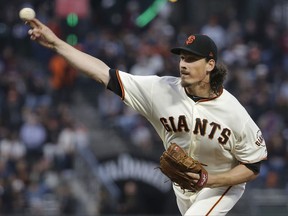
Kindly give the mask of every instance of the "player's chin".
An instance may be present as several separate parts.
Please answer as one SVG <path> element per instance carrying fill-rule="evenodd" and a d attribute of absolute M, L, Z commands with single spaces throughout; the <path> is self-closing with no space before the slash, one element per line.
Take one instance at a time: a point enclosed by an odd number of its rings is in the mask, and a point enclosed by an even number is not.
<path fill-rule="evenodd" d="M 191 81 L 188 80 L 188 79 L 181 77 L 181 86 L 183 87 L 187 87 L 191 86 Z"/>

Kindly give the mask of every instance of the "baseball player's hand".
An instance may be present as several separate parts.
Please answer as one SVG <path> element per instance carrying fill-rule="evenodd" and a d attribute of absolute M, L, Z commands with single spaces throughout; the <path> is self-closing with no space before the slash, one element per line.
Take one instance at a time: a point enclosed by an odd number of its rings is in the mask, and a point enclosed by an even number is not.
<path fill-rule="evenodd" d="M 55 49 L 56 46 L 55 45 L 58 40 L 60 40 L 52 31 L 52 30 L 48 28 L 48 27 L 38 20 L 38 19 L 35 18 L 31 20 L 26 22 L 31 28 L 28 32 L 29 36 L 30 34 L 30 39 L 36 41 L 43 46 L 51 49 Z"/>
<path fill-rule="evenodd" d="M 173 182 L 184 190 L 193 191 L 193 192 L 201 190 L 206 185 L 208 178 L 208 174 L 206 170 L 201 163 L 189 156 L 188 155 L 185 150 L 175 143 L 171 143 L 171 145 L 163 153 L 160 158 L 160 170 Z"/>
<path fill-rule="evenodd" d="M 188 172 L 186 172 L 186 176 L 187 174 L 195 185 L 199 180 L 200 178 L 200 175 L 196 173 Z"/>

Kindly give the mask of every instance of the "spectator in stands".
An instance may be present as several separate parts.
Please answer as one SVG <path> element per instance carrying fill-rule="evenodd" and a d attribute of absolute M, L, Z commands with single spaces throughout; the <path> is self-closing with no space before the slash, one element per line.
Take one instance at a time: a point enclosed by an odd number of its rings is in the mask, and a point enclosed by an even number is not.
<path fill-rule="evenodd" d="M 50 60 L 49 64 L 49 68 L 51 72 L 51 77 L 50 82 L 52 89 L 53 93 L 53 100 L 56 105 L 62 103 L 66 104 L 70 104 L 72 101 L 72 96 L 77 76 L 77 72 L 70 66 L 67 63 L 60 55 L 54 55 Z"/>
<path fill-rule="evenodd" d="M 26 114 L 23 125 L 20 127 L 19 136 L 19 137 L 22 143 L 23 142 L 25 146 L 27 151 L 26 158 L 29 162 L 29 163 L 33 163 L 35 162 L 42 157 L 43 151 L 43 147 L 45 143 L 47 135 L 46 130 L 43 124 L 40 120 L 36 113 L 30 112 L 28 111 Z"/>

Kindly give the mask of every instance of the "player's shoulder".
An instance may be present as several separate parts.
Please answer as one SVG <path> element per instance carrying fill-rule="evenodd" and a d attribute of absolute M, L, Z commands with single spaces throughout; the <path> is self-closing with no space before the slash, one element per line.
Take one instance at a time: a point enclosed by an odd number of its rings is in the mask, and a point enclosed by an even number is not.
<path fill-rule="evenodd" d="M 169 76 L 162 76 L 160 77 L 159 78 L 159 82 L 160 82 L 173 85 L 174 84 L 176 85 L 180 83 L 180 79 L 179 77 Z"/>
<path fill-rule="evenodd" d="M 229 104 L 229 106 L 226 106 L 227 108 L 235 111 L 236 109 L 237 111 L 237 112 L 240 116 L 244 114 L 248 114 L 247 110 L 246 109 L 236 97 L 231 93 L 228 90 L 224 89 L 222 94 L 220 98 L 222 100 L 223 104 Z M 234 111 L 233 113 L 235 113 Z"/>
<path fill-rule="evenodd" d="M 181 81 L 179 77 L 167 76 L 160 76 L 155 86 L 153 87 L 156 89 L 166 89 L 172 90 L 177 92 L 181 92 L 183 91 L 183 87 L 181 85 Z"/>
<path fill-rule="evenodd" d="M 240 104 L 239 100 L 230 92 L 226 89 L 224 87 L 223 91 L 222 96 L 221 94 L 223 100 L 229 100 L 231 102 Z"/>
<path fill-rule="evenodd" d="M 127 76 L 134 80 L 140 80 L 138 81 L 143 82 L 147 81 L 148 82 L 152 82 L 153 84 L 166 85 L 178 85 L 180 82 L 180 78 L 178 77 L 171 76 L 167 76 L 149 75 L 135 75 L 125 72 L 120 71 L 122 77 L 125 76 Z"/>

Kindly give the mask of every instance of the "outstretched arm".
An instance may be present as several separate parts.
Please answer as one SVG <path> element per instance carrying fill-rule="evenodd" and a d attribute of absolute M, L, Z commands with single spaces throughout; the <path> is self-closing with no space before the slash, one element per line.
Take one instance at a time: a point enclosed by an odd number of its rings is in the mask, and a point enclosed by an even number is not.
<path fill-rule="evenodd" d="M 208 180 L 206 186 L 206 187 L 210 187 L 212 188 L 226 186 L 231 186 L 239 184 L 253 180 L 257 177 L 258 174 L 254 173 L 252 170 L 248 169 L 245 165 L 241 164 L 240 164 L 229 171 L 224 173 L 218 174 L 209 174 L 208 176 Z M 194 182 L 197 182 L 200 178 L 198 174 L 190 173 L 191 172 L 187 173 L 193 180 L 194 178 Z"/>
<path fill-rule="evenodd" d="M 32 27 L 28 32 L 30 36 L 31 40 L 33 40 L 45 47 L 53 50 L 65 58 L 69 64 L 78 70 L 82 72 L 98 82 L 103 84 L 107 86 L 109 79 L 109 67 L 102 61 L 92 56 L 78 50 L 72 46 L 68 44 L 56 36 L 48 27 L 35 18 L 27 22 Z"/>

